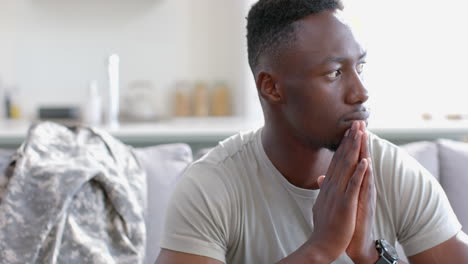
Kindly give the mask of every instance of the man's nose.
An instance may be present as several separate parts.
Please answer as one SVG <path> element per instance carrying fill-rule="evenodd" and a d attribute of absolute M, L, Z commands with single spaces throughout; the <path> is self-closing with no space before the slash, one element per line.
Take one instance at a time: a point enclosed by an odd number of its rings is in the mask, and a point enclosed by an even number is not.
<path fill-rule="evenodd" d="M 364 85 L 362 77 L 359 73 L 355 72 L 349 77 L 349 81 L 346 94 L 346 103 L 351 104 L 362 104 L 366 102 L 369 98 L 369 95 L 367 90 Z"/>

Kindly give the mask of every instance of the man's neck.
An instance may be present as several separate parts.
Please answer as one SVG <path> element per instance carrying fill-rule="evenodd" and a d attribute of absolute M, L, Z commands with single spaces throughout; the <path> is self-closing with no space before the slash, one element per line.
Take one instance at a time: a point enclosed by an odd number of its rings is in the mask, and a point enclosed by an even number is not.
<path fill-rule="evenodd" d="M 284 134 L 277 130 L 273 133 L 273 128 L 264 126 L 261 137 L 264 149 L 268 157 L 281 174 L 292 184 L 300 188 L 307 189 L 318 189 L 317 178 L 322 175 L 325 175 L 334 153 L 328 149 L 322 148 L 315 149 L 309 146 L 290 135 Z"/>

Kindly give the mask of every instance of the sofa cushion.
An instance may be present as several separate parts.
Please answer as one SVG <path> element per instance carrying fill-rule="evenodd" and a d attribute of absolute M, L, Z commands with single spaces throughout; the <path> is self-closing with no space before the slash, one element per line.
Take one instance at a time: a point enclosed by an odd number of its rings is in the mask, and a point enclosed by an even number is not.
<path fill-rule="evenodd" d="M 427 141 L 422 141 L 416 142 L 400 146 L 405 150 L 421 164 L 425 168 L 438 180 L 440 179 L 439 173 L 440 169 L 438 153 L 438 148 L 436 143 Z"/>
<path fill-rule="evenodd" d="M 148 198 L 147 223 L 147 240 L 145 264 L 154 264 L 160 250 L 159 244 L 163 229 L 165 217 L 165 212 L 168 201 L 171 195 L 176 183 L 180 178 L 182 172 L 192 160 L 192 152 L 190 147 L 185 144 L 169 144 L 143 148 L 139 148 L 135 150 L 136 155 L 141 164 L 144 168 L 147 174 Z"/>
<path fill-rule="evenodd" d="M 468 144 L 466 143 L 443 139 L 437 141 L 439 149 L 440 171 L 440 182 L 446 193 L 454 211 L 463 227 L 463 231 L 468 232 L 468 212 L 466 204 L 468 200 L 468 193 L 466 188 L 468 187 L 468 171 L 467 167 L 468 163 Z"/>
<path fill-rule="evenodd" d="M 438 148 L 436 143 L 427 141 L 418 141 L 420 142 L 415 142 L 399 146 L 403 149 L 414 158 L 426 169 L 439 181 L 439 171 Z M 401 245 L 397 241 L 396 245 L 396 249 L 401 260 L 407 263 L 409 263 L 407 258 Z"/>

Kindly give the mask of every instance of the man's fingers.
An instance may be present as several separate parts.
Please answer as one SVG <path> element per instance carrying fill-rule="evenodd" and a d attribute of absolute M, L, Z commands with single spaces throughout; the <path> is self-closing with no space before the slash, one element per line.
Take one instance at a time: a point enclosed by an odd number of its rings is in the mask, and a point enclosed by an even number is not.
<path fill-rule="evenodd" d="M 329 167 L 329 169 L 327 172 L 327 176 L 326 181 L 332 181 L 337 183 L 339 182 L 343 172 L 343 165 L 349 157 L 350 153 L 356 150 L 356 146 L 354 146 L 359 132 L 360 134 L 359 126 L 358 122 L 353 122 L 352 126 L 347 134 L 343 139 L 339 147 L 335 153 Z M 357 161 L 357 156 L 355 161 Z"/>
<path fill-rule="evenodd" d="M 360 191 L 360 197 L 364 197 L 362 198 L 368 197 L 369 192 L 370 194 L 371 180 L 371 176 L 370 159 L 362 159 L 367 161 L 367 168 L 364 174 L 361 186 L 362 186 L 361 190 Z"/>
<path fill-rule="evenodd" d="M 347 188 L 348 183 L 354 172 L 359 161 L 359 157 L 362 138 L 362 131 L 358 130 L 355 135 L 353 142 L 346 154 L 343 158 L 343 160 L 338 166 L 337 172 L 341 175 L 336 182 L 344 192 Z"/>
<path fill-rule="evenodd" d="M 369 135 L 366 129 L 366 126 L 364 121 L 359 121 L 360 123 L 360 127 L 362 132 L 364 133 L 361 146 L 360 155 L 360 159 L 370 157 L 369 147 L 369 143 L 368 141 Z"/>
<path fill-rule="evenodd" d="M 358 130 L 364 131 L 363 130 L 362 121 L 358 121 Z"/>
<path fill-rule="evenodd" d="M 368 167 L 368 163 L 367 159 L 362 159 L 359 163 L 354 172 L 348 183 L 346 191 L 346 195 L 351 199 L 360 197 L 359 196 L 360 190 L 363 179 Z"/>
<path fill-rule="evenodd" d="M 325 175 L 322 175 L 318 177 L 317 182 L 319 186 L 319 188 L 321 188 L 324 180 L 325 180 Z"/>
<path fill-rule="evenodd" d="M 367 158 L 371 156 L 370 155 L 368 145 L 368 134 L 367 132 L 363 132 L 361 143 L 359 159 Z"/>
<path fill-rule="evenodd" d="M 333 177 L 332 176 L 334 175 L 337 164 L 341 157 L 343 150 L 350 140 L 349 138 L 352 137 L 353 132 L 352 129 L 354 127 L 352 127 L 346 131 L 342 140 L 340 144 L 335 152 L 328 168 L 326 182 L 330 181 Z"/>
<path fill-rule="evenodd" d="M 365 198 L 371 199 L 375 192 L 374 180 L 374 176 L 372 170 L 372 162 L 370 158 L 366 158 L 368 164 L 367 169 L 364 176 L 362 184 L 361 193 L 362 197 L 367 197 Z"/>

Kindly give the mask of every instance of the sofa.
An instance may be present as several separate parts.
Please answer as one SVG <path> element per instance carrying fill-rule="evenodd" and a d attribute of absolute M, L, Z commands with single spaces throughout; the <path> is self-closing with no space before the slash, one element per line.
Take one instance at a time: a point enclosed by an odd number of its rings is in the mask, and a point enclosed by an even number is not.
<path fill-rule="evenodd" d="M 147 175 L 148 197 L 147 226 L 147 243 L 145 264 L 153 264 L 159 253 L 159 243 L 164 227 L 165 211 L 168 201 L 175 186 L 180 179 L 185 168 L 193 161 L 193 156 L 198 157 L 204 154 L 206 150 L 193 154 L 191 148 L 186 144 L 167 144 L 135 149 L 136 154 Z M 416 142 L 401 146 L 437 178 L 445 190 L 454 210 L 463 226 L 463 231 L 468 232 L 468 209 L 463 205 L 468 199 L 468 193 L 464 188 L 468 186 L 468 177 L 466 177 L 468 166 L 468 143 L 458 142 L 450 140 L 441 139 L 433 142 Z M 5 164 L 5 159 L 12 151 L 0 151 L 0 170 Z"/>
<path fill-rule="evenodd" d="M 163 229 L 166 204 L 175 185 L 180 178 L 184 168 L 192 161 L 192 154 L 189 146 L 182 144 L 176 144 L 172 145 L 163 145 L 151 147 L 143 149 L 136 149 L 139 156 L 146 169 L 148 177 L 148 231 L 147 264 L 153 264 L 159 252 L 158 244 Z M 412 143 L 400 146 L 405 150 L 425 167 L 440 183 L 444 189 L 453 208 L 462 225 L 465 232 L 468 232 L 468 209 L 464 204 L 468 199 L 468 193 L 465 189 L 468 185 L 468 143 L 444 139 L 433 141 L 424 141 Z M 207 151 L 206 150 L 195 154 L 195 158 L 200 156 Z M 399 245 L 397 246 L 401 256 L 404 256 L 403 251 Z"/>

